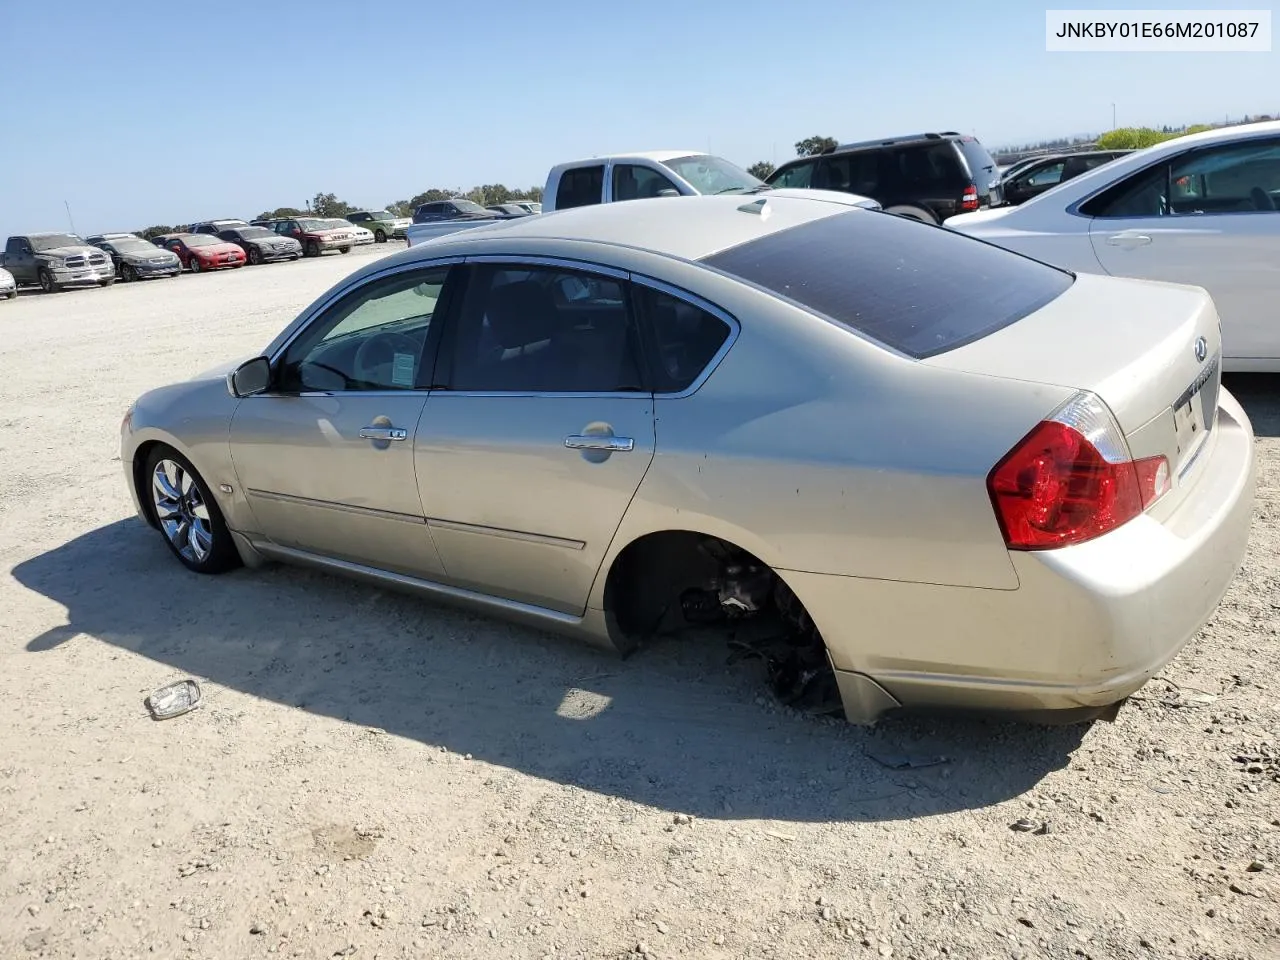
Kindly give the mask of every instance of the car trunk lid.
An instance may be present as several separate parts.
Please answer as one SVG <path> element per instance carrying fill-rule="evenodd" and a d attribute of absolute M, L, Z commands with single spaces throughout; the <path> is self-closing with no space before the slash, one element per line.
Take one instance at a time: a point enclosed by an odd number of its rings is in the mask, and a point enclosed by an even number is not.
<path fill-rule="evenodd" d="M 922 362 L 978 374 L 1045 383 L 1093 392 L 1107 404 L 1126 438 L 1134 459 L 1165 455 L 1174 479 L 1174 499 L 1193 481 L 1197 458 L 1215 425 L 1221 375 L 1219 319 L 1211 298 L 1200 287 L 1080 275 L 1065 293 L 1030 315 L 981 339 Z"/>

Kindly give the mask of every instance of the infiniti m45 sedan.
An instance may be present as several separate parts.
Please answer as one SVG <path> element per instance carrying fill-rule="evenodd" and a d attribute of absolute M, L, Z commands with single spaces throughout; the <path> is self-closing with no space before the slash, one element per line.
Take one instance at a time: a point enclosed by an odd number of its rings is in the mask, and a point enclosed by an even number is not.
<path fill-rule="evenodd" d="M 858 199 L 710 196 L 598 205 L 514 220 L 422 244 L 357 270 L 310 305 L 255 358 L 141 396 L 122 420 L 122 462 L 139 513 L 183 565 L 202 574 L 271 561 L 305 564 L 570 634 L 624 655 L 653 637 L 711 625 L 776 624 L 813 647 L 848 720 L 866 724 L 897 708 L 975 709 L 1060 723 L 1111 715 L 1201 628 L 1231 583 L 1245 552 L 1254 496 L 1254 440 L 1246 413 L 1220 383 L 1220 326 L 1212 299 L 1199 287 L 1073 274 L 963 235 L 860 207 Z"/>

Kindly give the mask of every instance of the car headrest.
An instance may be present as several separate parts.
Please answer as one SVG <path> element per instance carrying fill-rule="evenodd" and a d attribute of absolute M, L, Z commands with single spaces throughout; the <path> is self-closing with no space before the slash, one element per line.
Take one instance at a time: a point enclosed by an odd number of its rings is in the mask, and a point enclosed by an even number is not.
<path fill-rule="evenodd" d="M 550 339 L 554 332 L 557 314 L 554 301 L 550 292 L 534 280 L 522 280 L 503 285 L 491 290 L 486 313 L 491 330 L 503 349 L 511 349 Z"/>

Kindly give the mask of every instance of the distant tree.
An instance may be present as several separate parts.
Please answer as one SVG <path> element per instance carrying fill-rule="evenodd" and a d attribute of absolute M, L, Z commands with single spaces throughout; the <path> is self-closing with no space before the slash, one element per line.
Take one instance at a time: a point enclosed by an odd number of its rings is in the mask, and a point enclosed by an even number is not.
<path fill-rule="evenodd" d="M 415 208 L 421 204 L 426 203 L 456 198 L 463 195 L 458 191 L 435 188 L 431 188 L 416 195 L 405 202 L 411 208 Z"/>
<path fill-rule="evenodd" d="M 156 225 L 137 231 L 140 236 L 147 240 L 152 240 L 157 237 L 176 232 L 175 228 L 171 226 L 166 226 Z"/>
<path fill-rule="evenodd" d="M 332 193 L 317 193 L 310 205 L 312 213 L 317 217 L 330 218 L 341 218 L 355 209 L 345 202 L 340 200 Z"/>
<path fill-rule="evenodd" d="M 769 161 L 759 161 L 748 167 L 746 172 L 755 177 L 761 180 L 765 180 L 775 169 L 775 165 Z"/>
<path fill-rule="evenodd" d="M 816 156 L 829 149 L 833 149 L 839 144 L 835 138 L 820 136 L 812 136 L 795 143 L 795 149 L 798 156 Z"/>
<path fill-rule="evenodd" d="M 263 219 L 286 218 L 296 217 L 304 215 L 305 211 L 291 207 L 280 207 L 270 211 L 265 211 L 259 214 L 255 219 Z"/>
<path fill-rule="evenodd" d="M 1175 137 L 1182 133 L 1162 133 L 1161 131 L 1145 127 L 1134 128 L 1130 127 L 1111 130 L 1098 137 L 1097 144 L 1099 149 L 1142 149 Z"/>
<path fill-rule="evenodd" d="M 414 206 L 407 200 L 390 201 L 385 207 L 393 216 L 400 217 L 408 217 L 412 216 Z"/>

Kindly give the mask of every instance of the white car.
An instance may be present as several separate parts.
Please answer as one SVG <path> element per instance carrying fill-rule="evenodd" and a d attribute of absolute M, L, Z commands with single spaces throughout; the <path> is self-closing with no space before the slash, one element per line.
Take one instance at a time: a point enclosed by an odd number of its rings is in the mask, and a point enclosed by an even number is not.
<path fill-rule="evenodd" d="M 11 273 L 0 267 L 0 298 L 5 299 L 11 299 L 17 297 L 17 287 L 15 279 Z"/>
<path fill-rule="evenodd" d="M 1226 371 L 1280 371 L 1280 190 L 1280 121 L 1240 125 L 1177 138 L 1117 159 L 1066 182 L 1017 207 L 999 208 L 948 218 L 944 226 L 1069 270 L 1188 284 L 1205 288 L 1214 300 L 1222 321 L 1223 365 Z"/>
<path fill-rule="evenodd" d="M 371 244 L 375 243 L 376 238 L 374 233 L 368 229 L 364 227 L 344 221 L 334 221 L 336 227 L 339 225 L 344 226 L 352 233 L 354 240 L 356 246 Z"/>

